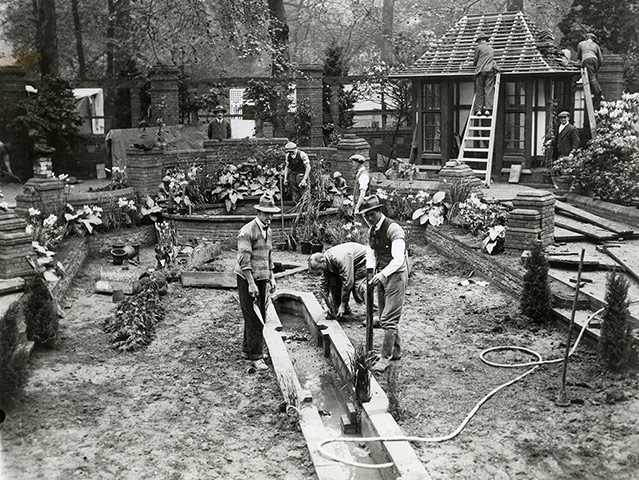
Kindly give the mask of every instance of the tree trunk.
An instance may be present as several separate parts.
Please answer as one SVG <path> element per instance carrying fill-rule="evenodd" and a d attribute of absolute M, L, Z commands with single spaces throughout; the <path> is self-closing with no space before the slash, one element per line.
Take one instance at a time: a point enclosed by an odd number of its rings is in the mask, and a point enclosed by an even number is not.
<path fill-rule="evenodd" d="M 39 17 L 41 35 L 40 44 L 40 70 L 42 76 L 49 75 L 57 75 L 59 72 L 57 43 L 57 28 L 55 0 L 39 0 Z"/>
<path fill-rule="evenodd" d="M 394 17 L 394 8 L 395 0 L 383 0 L 382 17 L 381 58 L 381 60 L 387 63 L 391 63 L 393 55 L 392 52 L 393 25 Z"/>
<path fill-rule="evenodd" d="M 268 4 L 270 17 L 269 32 L 273 49 L 272 62 L 272 76 L 282 76 L 287 75 L 290 71 L 289 38 L 289 28 L 287 24 L 286 15 L 283 0 L 268 0 Z"/>
<path fill-rule="evenodd" d="M 115 30 L 114 26 L 115 20 L 115 9 L 113 0 L 107 0 L 108 18 L 106 33 L 106 63 L 107 61 L 106 72 L 107 76 L 114 76 L 114 44 L 115 40 L 114 35 Z"/>
<path fill-rule="evenodd" d="M 78 75 L 80 79 L 84 79 L 86 75 L 86 65 L 83 46 L 82 25 L 80 18 L 78 6 L 78 0 L 71 0 L 72 12 L 74 24 L 74 29 L 78 61 Z"/>
<path fill-rule="evenodd" d="M 38 0 L 32 0 L 33 14 L 34 21 L 35 25 L 35 41 L 36 51 L 39 52 L 41 51 L 42 37 L 42 32 L 40 16 L 39 4 Z"/>

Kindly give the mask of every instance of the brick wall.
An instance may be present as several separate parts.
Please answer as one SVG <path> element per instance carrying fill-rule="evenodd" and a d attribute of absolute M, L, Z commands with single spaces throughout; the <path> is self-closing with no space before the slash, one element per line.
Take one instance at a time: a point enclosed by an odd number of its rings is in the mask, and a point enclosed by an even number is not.
<path fill-rule="evenodd" d="M 300 142 L 300 146 L 320 147 L 324 144 L 322 127 L 323 121 L 323 88 L 322 83 L 323 69 L 323 65 L 299 65 L 298 67 L 302 74 L 296 79 L 296 93 L 297 103 L 305 100 L 309 102 L 311 109 L 311 116 L 310 139 L 306 142 Z"/>
<path fill-rule="evenodd" d="M 62 300 L 66 294 L 74 278 L 81 269 L 88 256 L 88 242 L 86 237 L 73 237 L 65 240 L 64 251 L 56 255 L 55 259 L 62 263 L 66 272 L 64 276 L 59 279 L 51 289 L 51 293 L 58 302 Z"/>

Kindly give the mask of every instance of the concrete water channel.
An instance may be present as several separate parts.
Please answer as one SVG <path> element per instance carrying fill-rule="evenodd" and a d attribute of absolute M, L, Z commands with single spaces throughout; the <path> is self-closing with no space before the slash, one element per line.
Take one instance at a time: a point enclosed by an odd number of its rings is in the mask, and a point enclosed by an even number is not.
<path fill-rule="evenodd" d="M 287 411 L 297 415 L 319 480 L 403 480 L 414 479 L 429 480 L 429 475 L 408 441 L 386 441 L 364 442 L 363 437 L 399 437 L 405 435 L 388 410 L 388 398 L 375 379 L 371 377 L 371 399 L 355 409 L 354 388 L 351 382 L 351 362 L 355 349 L 337 321 L 325 319 L 325 312 L 312 294 L 292 291 L 279 291 L 268 308 L 264 334 L 278 382 L 286 400 L 297 407 Z M 320 446 L 329 439 L 348 439 L 348 442 L 336 441 L 324 446 L 324 450 L 345 461 L 337 461 L 321 454 Z M 348 462 L 366 465 L 370 467 L 351 466 Z M 385 463 L 385 468 L 370 468 Z M 345 423 L 349 426 L 345 433 Z"/>

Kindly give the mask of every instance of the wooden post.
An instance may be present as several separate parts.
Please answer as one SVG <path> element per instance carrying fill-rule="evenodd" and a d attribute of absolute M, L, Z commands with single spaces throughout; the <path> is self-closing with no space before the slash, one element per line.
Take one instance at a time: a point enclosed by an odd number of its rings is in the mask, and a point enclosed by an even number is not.
<path fill-rule="evenodd" d="M 366 310 L 366 351 L 369 352 L 373 350 L 373 313 L 374 291 L 374 287 L 370 285 L 370 282 L 373 277 L 373 269 L 367 269 L 367 287 Z"/>

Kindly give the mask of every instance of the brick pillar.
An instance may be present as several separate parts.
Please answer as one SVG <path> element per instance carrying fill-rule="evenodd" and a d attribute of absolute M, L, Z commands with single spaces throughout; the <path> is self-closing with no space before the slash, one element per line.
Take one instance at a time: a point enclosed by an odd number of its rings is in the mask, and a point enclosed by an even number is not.
<path fill-rule="evenodd" d="M 438 174 L 439 181 L 438 186 L 439 191 L 445 191 L 449 197 L 451 185 L 457 182 L 469 182 L 472 186 L 472 192 L 476 194 L 479 198 L 483 198 L 482 182 L 474 173 L 468 165 L 464 163 L 459 163 L 456 161 L 448 161 Z"/>
<path fill-rule="evenodd" d="M 323 133 L 322 129 L 323 119 L 323 91 L 322 86 L 323 66 L 318 64 L 310 64 L 308 65 L 301 65 L 298 67 L 301 73 L 296 80 L 296 94 L 298 103 L 304 100 L 308 100 L 311 108 L 311 122 L 310 141 L 302 143 L 304 146 L 319 147 L 323 146 Z"/>
<path fill-rule="evenodd" d="M 136 188 L 138 193 L 142 197 L 148 195 L 153 196 L 157 195 L 159 186 L 165 173 L 163 160 L 164 154 L 162 149 L 143 150 L 131 148 L 126 150 L 127 172 L 128 185 Z"/>
<path fill-rule="evenodd" d="M 134 129 L 138 125 L 141 120 L 141 105 L 140 90 L 140 86 L 136 84 L 130 86 L 130 99 L 131 121 L 131 125 Z"/>
<path fill-rule="evenodd" d="M 151 70 L 150 77 L 151 86 L 150 89 L 152 118 L 149 120 L 150 126 L 155 125 L 157 117 L 162 117 L 165 125 L 175 125 L 179 124 L 179 103 L 178 80 L 178 70 L 167 68 L 160 66 L 156 66 Z M 158 105 L 165 104 L 163 109 Z"/>
<path fill-rule="evenodd" d="M 32 173 L 32 167 L 29 155 L 31 148 L 31 143 L 26 133 L 8 129 L 7 125 L 17 116 L 24 113 L 18 106 L 19 102 L 27 98 L 27 94 L 25 88 L 26 83 L 25 72 L 21 67 L 10 66 L 0 67 L 0 140 L 6 143 L 11 143 L 13 148 L 9 155 L 11 168 L 14 173 L 23 180 L 31 177 Z"/>
<path fill-rule="evenodd" d="M 532 190 L 520 193 L 513 199 L 513 205 L 515 209 L 533 210 L 538 211 L 540 215 L 538 227 L 540 228 L 539 237 L 542 247 L 546 247 L 550 245 L 554 242 L 554 222 L 555 200 L 554 195 L 549 192 L 541 190 Z"/>
<path fill-rule="evenodd" d="M 355 179 L 355 175 L 357 170 L 356 165 L 353 161 L 349 160 L 352 155 L 357 154 L 362 155 L 370 161 L 369 157 L 370 151 L 370 145 L 365 139 L 357 137 L 355 134 L 344 134 L 335 147 L 337 151 L 335 162 L 335 170 L 339 171 L 347 181 L 348 185 L 352 185 Z"/>
<path fill-rule="evenodd" d="M 604 56 L 602 65 L 598 73 L 598 80 L 604 97 L 609 101 L 621 99 L 622 93 L 624 92 L 625 84 L 623 75 L 624 71 L 624 58 L 620 55 L 610 54 Z"/>
<path fill-rule="evenodd" d="M 25 220 L 14 213 L 10 211 L 0 211 L 0 278 L 6 279 L 33 275 L 34 272 L 27 259 L 30 258 L 34 259 L 35 255 L 33 251 L 31 234 L 26 233 L 26 224 Z"/>
<path fill-rule="evenodd" d="M 66 203 L 64 182 L 54 177 L 33 177 L 26 182 L 23 187 L 23 193 L 16 196 L 16 213 L 23 216 L 27 216 L 29 208 L 33 208 L 50 212 L 56 212 L 62 210 Z"/>
<path fill-rule="evenodd" d="M 329 86 L 330 90 L 330 111 L 333 123 L 337 126 L 339 125 L 340 114 L 339 107 L 339 95 L 340 85 L 336 84 L 332 84 Z"/>
<path fill-rule="evenodd" d="M 524 250 L 531 249 L 534 244 L 539 241 L 541 230 L 540 225 L 541 215 L 537 210 L 517 208 L 508 213 L 508 216 L 505 243 L 505 247 L 509 249 L 520 250 Z"/>

